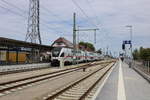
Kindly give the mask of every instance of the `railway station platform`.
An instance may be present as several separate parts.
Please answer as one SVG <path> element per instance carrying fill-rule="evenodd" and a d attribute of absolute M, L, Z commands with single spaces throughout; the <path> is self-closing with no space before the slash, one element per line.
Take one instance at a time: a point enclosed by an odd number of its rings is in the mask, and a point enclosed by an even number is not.
<path fill-rule="evenodd" d="M 150 83 L 147 81 L 141 76 L 131 68 L 125 63 L 120 60 L 116 66 L 113 70 L 112 72 L 105 83 L 101 89 L 100 87 L 96 94 L 93 100 L 150 100 Z"/>

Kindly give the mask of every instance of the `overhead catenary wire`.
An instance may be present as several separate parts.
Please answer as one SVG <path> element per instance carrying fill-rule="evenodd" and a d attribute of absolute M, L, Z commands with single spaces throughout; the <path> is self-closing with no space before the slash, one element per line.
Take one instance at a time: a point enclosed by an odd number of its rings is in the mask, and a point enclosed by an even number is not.
<path fill-rule="evenodd" d="M 95 20 L 98 24 L 99 27 L 100 23 L 100 22 L 98 17 L 94 9 L 94 8 L 89 0 L 85 0 L 89 6 L 92 12 L 96 18 Z M 98 30 L 99 32 L 101 31 L 99 30 Z M 104 34 L 105 36 L 107 35 L 105 34 Z"/>
<path fill-rule="evenodd" d="M 26 20 L 29 18 L 25 16 L 21 13 L 15 11 L 6 7 L 4 7 L 0 5 L 0 9 L 1 8 L 8 11 L 9 12 L 15 15 L 17 15 Z M 54 29 L 48 26 L 49 24 L 45 21 L 42 22 L 40 22 L 41 24 L 49 29 L 50 29 L 56 32 L 57 34 L 62 33 L 64 32 L 57 31 Z M 21 12 L 24 11 L 24 10 L 18 7 L 11 3 L 6 2 L 8 5 L 12 7 L 20 10 Z M 5 0 L 3 0 L 3 1 L 4 1 Z M 44 23 L 43 24 L 43 22 L 44 22 Z"/>
<path fill-rule="evenodd" d="M 1 0 L 2 2 L 15 8 L 22 12 L 22 10 L 25 14 L 26 13 L 28 12 L 26 11 L 23 9 L 22 9 L 15 5 L 5 0 Z"/>
<path fill-rule="evenodd" d="M 55 19 L 62 20 L 59 22 L 63 22 L 67 24 L 66 25 L 73 27 L 71 26 L 73 25 L 64 20 L 60 17 L 54 13 L 52 13 L 54 12 L 42 5 L 41 6 L 42 10 L 43 10 L 49 14 L 51 17 L 51 15 L 55 17 Z M 63 33 L 64 33 L 64 32 L 69 33 L 67 31 L 63 29 L 63 32 L 62 31 L 58 31 L 56 32 Z M 48 21 L 47 21 L 43 19 L 40 19 L 48 25 L 49 24 Z M 60 24 L 63 24 L 61 23 L 59 23 L 60 28 L 61 27 L 64 27 L 61 25 L 60 27 Z M 61 35 L 63 34 L 59 34 Z M 64 34 L 64 35 L 65 35 L 66 34 Z M 67 37 L 67 34 L 66 35 Z"/>
<path fill-rule="evenodd" d="M 88 0 L 86 0 L 88 5 L 89 5 L 92 11 L 96 17 L 98 23 L 100 26 L 100 22 L 98 16 L 97 16 L 93 7 L 90 1 Z M 109 36 L 108 33 L 106 33 L 103 35 L 107 37 L 105 38 L 108 39 L 108 38 L 112 40 Z"/>
<path fill-rule="evenodd" d="M 67 31 L 63 29 L 63 31 L 58 31 L 58 30 L 59 27 L 55 27 L 55 28 L 49 27 L 50 24 L 45 20 L 42 20 L 41 25 L 42 25 L 48 28 L 49 29 L 53 30 L 53 31 L 57 32 L 57 34 L 63 35 L 59 33 L 62 33 L 67 32 Z M 57 28 L 57 30 L 55 29 L 56 28 Z M 44 22 L 44 23 L 43 24 L 43 22 Z"/>
<path fill-rule="evenodd" d="M 100 23 L 100 22 L 98 17 L 94 9 L 94 8 L 89 0 L 84 0 L 88 2 L 86 3 L 90 6 L 89 7 L 96 18 L 95 20 L 98 24 L 99 27 Z"/>
<path fill-rule="evenodd" d="M 4 9 L 8 11 L 13 14 L 17 15 L 26 20 L 27 20 L 27 17 L 26 17 L 21 14 L 10 9 L 2 6 L 0 4 L 0 8 Z M 47 25 L 47 23 L 41 23 L 41 24 L 49 29 L 50 29 L 57 33 L 58 34 L 63 32 L 57 31 Z"/>
<path fill-rule="evenodd" d="M 27 11 L 25 11 L 25 10 L 20 8 L 13 4 L 5 0 L 0 0 L 6 4 L 11 6 L 19 10 L 19 11 L 27 13 Z M 43 6 L 41 6 L 44 10 L 51 13 L 51 14 L 59 19 L 62 19 L 60 17 L 56 15 L 51 11 L 45 7 Z M 66 22 L 68 25 L 68 23 L 65 21 L 62 22 Z M 69 25 L 73 25 L 71 24 L 69 24 Z M 46 22 L 45 20 L 44 22 Z M 21 14 L 20 13 L 20 15 L 21 15 Z"/>
<path fill-rule="evenodd" d="M 24 13 L 22 13 L 22 12 L 26 11 L 25 12 L 28 12 L 23 9 L 20 8 L 9 2 L 5 0 L 1 0 L 7 2 L 7 5 L 9 5 L 14 8 L 18 9 L 19 12 L 20 10 L 20 13 L 11 9 L 10 9 L 6 7 L 1 6 L 1 8 L 2 8 L 10 12 L 23 18 L 27 20 L 27 18 L 24 14 L 23 16 Z M 46 26 L 45 27 L 54 31 L 59 34 L 60 33 L 64 33 L 62 32 L 61 32 L 54 28 L 51 28 L 49 25 L 51 24 L 45 21 L 43 20 L 45 19 L 41 19 L 41 22 L 40 22 L 42 26 Z M 89 16 L 84 12 L 84 10 L 82 11 L 86 14 L 83 14 L 87 16 L 86 19 L 89 19 Z M 60 17 L 55 14 L 53 13 L 51 14 L 56 15 L 55 18 L 57 16 L 58 20 Z M 89 20 L 88 21 L 91 23 L 91 21 Z M 93 22 L 94 26 L 95 26 L 95 25 Z M 45 8 L 46 8 L 46 7 L 45 6 Z M 81 7 L 81 9 L 82 9 L 82 8 Z M 48 9 L 48 11 L 49 11 L 49 10 Z M 67 21 L 66 20 L 66 22 L 67 22 Z"/>
<path fill-rule="evenodd" d="M 93 26 L 97 27 L 99 26 L 95 25 L 96 24 L 92 22 L 94 21 L 88 20 L 90 19 L 90 18 L 80 6 L 81 5 L 77 5 L 79 4 L 74 0 L 71 1 L 75 4 L 76 7 L 80 9 L 80 10 L 84 15 L 86 18 L 87 19 L 88 19 L 87 21 L 93 25 Z"/>
<path fill-rule="evenodd" d="M 96 27 L 97 29 L 98 27 L 94 22 L 90 20 L 90 18 L 86 13 L 80 6 L 81 5 L 77 5 L 79 4 L 74 0 L 71 1 L 75 4 L 75 5 L 78 9 L 79 7 L 79 9 L 83 14 L 89 23 Z M 99 29 L 98 31 L 100 32 Z"/>
<path fill-rule="evenodd" d="M 4 0 L 0 0 L 6 4 L 12 6 L 14 8 L 18 9 L 19 11 L 21 11 L 21 12 L 28 12 L 14 5 L 15 5 L 9 2 Z M 16 14 L 22 17 L 24 17 L 27 20 L 27 17 L 22 15 L 21 13 L 16 12 L 8 8 L 4 7 L 1 6 L 1 8 L 6 9 L 10 12 L 14 14 Z M 42 6 L 43 9 L 48 12 L 51 12 L 51 14 L 53 14 L 53 16 L 57 17 L 59 19 L 61 18 L 53 13 L 52 13 L 53 12 L 48 9 Z M 48 24 L 48 22 L 42 19 L 41 21 L 43 21 L 45 24 Z M 72 24 L 69 24 L 68 22 L 65 21 L 62 21 L 66 23 L 71 26 Z M 49 29 L 53 29 L 49 27 Z M 47 26 L 43 24 L 44 26 Z M 87 16 L 88 17 L 88 16 Z M 42 24 L 42 23 L 41 23 Z"/>
<path fill-rule="evenodd" d="M 28 18 L 19 13 L 8 8 L 4 7 L 0 5 L 0 8 L 7 10 L 7 11 L 12 13 L 13 14 L 20 16 L 26 19 Z"/>
<path fill-rule="evenodd" d="M 72 24 L 68 23 L 69 22 L 62 19 L 62 18 L 54 13 L 53 12 L 53 11 L 49 9 L 44 6 L 41 5 L 41 8 L 51 16 L 51 15 L 55 17 L 55 19 L 60 20 L 61 20 L 61 22 L 67 23 L 65 24 L 71 27 L 72 27 Z M 48 23 L 48 21 L 44 20 L 42 20 L 46 23 Z M 67 33 L 69 33 L 67 31 L 63 29 L 63 31 Z M 67 37 L 69 34 L 66 34 Z M 63 32 L 59 32 L 59 33 L 63 33 Z M 61 24 L 61 23 L 60 22 L 60 24 Z M 61 34 L 61 35 L 62 35 L 63 34 Z M 64 35 L 65 35 L 65 34 L 64 33 Z"/>
<path fill-rule="evenodd" d="M 47 14 L 54 16 L 56 20 L 57 19 L 61 20 L 61 22 L 63 22 L 71 26 L 73 25 L 69 23 L 67 23 L 69 22 L 62 19 L 62 18 L 57 15 L 53 13 L 54 12 L 49 9 L 41 5 L 41 8 L 45 11 L 49 13 Z"/>

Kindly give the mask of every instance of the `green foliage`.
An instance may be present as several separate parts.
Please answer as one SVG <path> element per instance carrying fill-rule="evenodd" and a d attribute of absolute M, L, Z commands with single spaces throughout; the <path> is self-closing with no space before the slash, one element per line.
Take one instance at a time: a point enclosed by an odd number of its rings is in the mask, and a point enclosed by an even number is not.
<path fill-rule="evenodd" d="M 100 48 L 98 51 L 97 49 L 97 53 L 102 54 L 102 50 Z"/>
<path fill-rule="evenodd" d="M 133 58 L 136 60 L 140 59 L 139 58 L 139 53 L 138 49 L 135 49 L 133 52 Z"/>
<path fill-rule="evenodd" d="M 142 51 L 140 51 L 140 55 L 141 59 L 146 60 L 150 60 L 150 48 L 145 48 L 147 49 L 142 49 Z"/>
<path fill-rule="evenodd" d="M 150 48 L 146 48 L 140 47 L 139 51 L 138 49 L 135 49 L 133 52 L 133 58 L 136 60 L 150 60 Z"/>
<path fill-rule="evenodd" d="M 83 45 L 84 47 L 85 43 L 81 41 L 79 44 L 79 45 Z"/>
<path fill-rule="evenodd" d="M 80 42 L 79 45 L 81 45 L 85 47 L 86 49 L 89 48 L 93 51 L 95 51 L 95 48 L 93 44 L 86 42 Z"/>

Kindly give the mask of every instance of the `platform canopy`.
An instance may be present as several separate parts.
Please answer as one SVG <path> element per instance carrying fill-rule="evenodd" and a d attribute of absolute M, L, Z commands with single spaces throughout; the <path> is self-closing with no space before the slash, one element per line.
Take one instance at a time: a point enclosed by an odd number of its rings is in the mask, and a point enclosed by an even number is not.
<path fill-rule="evenodd" d="M 51 50 L 53 47 L 46 45 L 42 45 L 34 43 L 23 41 L 11 39 L 2 37 L 0 37 L 0 45 L 1 49 L 6 47 L 7 49 L 8 47 L 13 48 L 14 47 L 15 48 L 19 47 L 26 48 L 31 48 L 43 50 Z"/>

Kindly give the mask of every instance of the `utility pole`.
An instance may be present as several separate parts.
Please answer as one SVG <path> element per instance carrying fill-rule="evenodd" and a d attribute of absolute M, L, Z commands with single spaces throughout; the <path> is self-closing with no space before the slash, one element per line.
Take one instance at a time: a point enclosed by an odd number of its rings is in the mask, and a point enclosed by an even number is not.
<path fill-rule="evenodd" d="M 40 17 L 39 19 L 40 13 L 40 1 L 38 0 L 30 0 L 29 3 L 29 13 L 28 20 L 27 33 L 25 39 L 25 41 L 29 40 L 30 41 L 33 43 L 36 43 L 38 39 L 40 45 L 41 44 L 42 44 L 40 33 Z"/>
<path fill-rule="evenodd" d="M 108 45 L 106 49 L 107 49 L 106 52 L 107 57 L 108 55 L 108 47 L 109 49 Z"/>
<path fill-rule="evenodd" d="M 25 39 L 25 41 L 30 41 L 32 43 L 37 43 L 42 44 L 40 32 L 40 1 L 38 0 L 29 0 L 29 11 L 28 20 L 27 33 Z M 33 62 L 38 62 L 40 59 L 40 54 L 39 56 L 40 50 L 40 49 L 31 48 L 31 58 Z"/>
<path fill-rule="evenodd" d="M 77 63 L 76 62 L 76 13 L 74 13 L 73 16 L 73 64 Z"/>
<path fill-rule="evenodd" d="M 77 63 L 76 62 L 76 49 L 77 51 L 76 45 L 77 47 L 76 42 L 76 32 L 83 31 L 94 31 L 94 40 L 96 44 L 96 31 L 100 29 L 97 28 L 93 29 L 78 29 L 80 28 L 76 29 L 76 13 L 73 13 L 73 64 Z"/>
<path fill-rule="evenodd" d="M 103 48 L 103 55 L 105 55 L 105 48 Z"/>
<path fill-rule="evenodd" d="M 37 14 L 38 12 L 37 16 L 38 14 L 37 18 L 38 16 L 37 20 L 38 22 L 37 23 L 38 33 L 39 43 L 42 44 L 42 42 L 40 32 L 40 2 L 41 1 L 37 0 Z"/>
<path fill-rule="evenodd" d="M 78 30 L 77 37 L 77 44 L 79 44 L 79 32 Z M 78 28 L 79 30 L 79 25 Z"/>
<path fill-rule="evenodd" d="M 96 30 L 98 29 L 94 29 L 94 35 L 95 45 L 96 43 Z"/>

